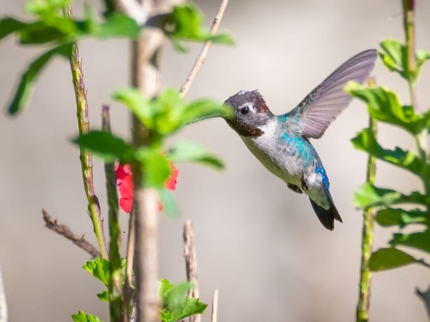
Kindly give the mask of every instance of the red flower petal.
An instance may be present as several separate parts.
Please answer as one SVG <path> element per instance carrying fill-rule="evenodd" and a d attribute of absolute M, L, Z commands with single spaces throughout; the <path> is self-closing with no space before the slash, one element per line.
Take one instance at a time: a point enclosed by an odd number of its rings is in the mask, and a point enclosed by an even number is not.
<path fill-rule="evenodd" d="M 172 162 L 169 163 L 169 164 L 172 170 L 172 171 L 169 177 L 166 181 L 164 185 L 166 190 L 176 190 L 177 178 L 178 180 L 179 172 L 177 168 L 176 168 Z"/>
<path fill-rule="evenodd" d="M 127 213 L 131 212 L 133 204 L 133 199 L 134 191 L 132 174 L 131 169 L 129 165 L 122 165 L 120 164 L 115 167 L 115 169 L 117 180 L 117 184 L 119 192 L 120 198 L 119 203 L 122 210 Z"/>
<path fill-rule="evenodd" d="M 119 204 L 122 210 L 127 213 L 130 213 L 132 209 L 133 203 L 134 188 L 133 183 L 132 173 L 130 165 L 127 164 L 123 165 L 118 163 L 115 168 L 117 183 L 118 188 L 120 197 Z M 165 189 L 170 190 L 176 190 L 176 186 L 179 172 L 172 162 L 170 162 L 170 166 L 172 170 L 171 174 L 165 183 Z M 163 209 L 163 204 L 159 201 L 158 208 L 158 212 L 161 212 Z"/>

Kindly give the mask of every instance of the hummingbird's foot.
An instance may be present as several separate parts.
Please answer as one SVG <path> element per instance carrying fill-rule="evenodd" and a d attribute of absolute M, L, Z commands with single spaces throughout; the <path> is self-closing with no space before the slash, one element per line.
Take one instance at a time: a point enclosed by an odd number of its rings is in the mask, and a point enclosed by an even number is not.
<path fill-rule="evenodd" d="M 310 190 L 309 189 L 308 182 L 306 178 L 302 175 L 301 179 L 302 189 L 304 191 Z"/>
<path fill-rule="evenodd" d="M 295 192 L 300 194 L 304 193 L 303 192 L 300 188 L 295 185 L 288 183 L 287 184 L 288 188 L 289 188 Z"/>

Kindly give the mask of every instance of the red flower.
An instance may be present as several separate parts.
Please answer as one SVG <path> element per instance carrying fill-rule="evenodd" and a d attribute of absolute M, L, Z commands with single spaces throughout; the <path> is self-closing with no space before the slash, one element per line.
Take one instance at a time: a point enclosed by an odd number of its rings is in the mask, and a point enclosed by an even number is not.
<path fill-rule="evenodd" d="M 119 203 L 122 210 L 127 213 L 130 213 L 132 209 L 133 203 L 134 188 L 131 167 L 127 164 L 123 165 L 118 163 L 115 168 L 117 183 L 118 188 L 120 197 Z M 165 183 L 165 189 L 170 190 L 176 190 L 176 186 L 179 172 L 172 162 L 170 162 L 170 166 L 172 171 L 169 177 Z M 163 207 L 162 203 L 160 201 L 158 206 L 159 212 L 162 211 Z"/>
<path fill-rule="evenodd" d="M 131 212 L 133 204 L 133 198 L 134 190 L 132 174 L 131 167 L 127 164 L 123 165 L 118 163 L 115 168 L 117 183 L 118 188 L 120 197 L 119 203 L 122 210 L 127 213 Z"/>

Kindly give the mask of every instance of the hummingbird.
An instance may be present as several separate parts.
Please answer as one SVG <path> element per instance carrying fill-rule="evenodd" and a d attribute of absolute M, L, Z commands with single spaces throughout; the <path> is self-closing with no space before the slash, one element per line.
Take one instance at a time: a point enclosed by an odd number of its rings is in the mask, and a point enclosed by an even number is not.
<path fill-rule="evenodd" d="M 228 98 L 224 103 L 233 108 L 235 116 L 230 119 L 225 119 L 229 126 L 236 131 L 252 154 L 273 174 L 285 182 L 290 189 L 299 194 L 305 193 L 309 198 L 314 211 L 324 227 L 329 230 L 334 230 L 334 220 L 343 222 L 330 193 L 330 186 L 327 173 L 317 152 L 310 139 L 319 139 L 331 123 L 349 104 L 352 97 L 342 90 L 349 81 L 354 81 L 362 83 L 367 79 L 374 66 L 377 55 L 377 51 L 372 49 L 360 53 L 345 62 L 312 91 L 291 111 L 282 115 L 274 115 L 268 107 L 263 97 L 258 90 L 243 90 Z"/>

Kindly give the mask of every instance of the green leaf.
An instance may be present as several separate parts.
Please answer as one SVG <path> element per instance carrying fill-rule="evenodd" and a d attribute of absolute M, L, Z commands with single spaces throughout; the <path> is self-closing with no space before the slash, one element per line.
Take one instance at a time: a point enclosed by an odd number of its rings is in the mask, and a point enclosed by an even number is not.
<path fill-rule="evenodd" d="M 175 48 L 180 52 L 185 52 L 185 47 L 180 42 L 181 40 L 198 41 L 207 41 L 209 40 L 215 43 L 230 45 L 233 44 L 233 40 L 229 35 L 221 34 L 212 35 L 207 29 L 203 28 L 203 16 L 197 6 L 192 3 L 185 3 L 185 4 L 174 6 L 169 22 L 169 26 L 165 30 L 166 34 L 170 37 Z"/>
<path fill-rule="evenodd" d="M 369 153 L 371 155 L 379 159 L 395 165 L 410 171 L 418 176 L 421 168 L 422 164 L 418 156 L 412 151 L 405 151 L 397 147 L 393 150 L 383 149 L 377 142 L 371 129 L 363 129 L 352 141 L 355 148 Z"/>
<path fill-rule="evenodd" d="M 99 258 L 95 258 L 94 260 L 88 261 L 87 262 L 83 267 L 83 269 L 87 271 L 100 281 L 108 288 L 110 276 L 110 263 L 108 260 Z"/>
<path fill-rule="evenodd" d="M 418 50 L 416 54 L 417 64 L 417 69 L 419 72 L 422 66 L 426 60 L 430 60 L 430 53 L 424 50 Z"/>
<path fill-rule="evenodd" d="M 70 0 L 32 0 L 27 2 L 25 9 L 28 13 L 30 13 L 38 15 L 52 15 L 59 12 L 59 11 L 72 1 Z"/>
<path fill-rule="evenodd" d="M 155 125 L 154 127 L 158 133 L 164 136 L 171 134 L 175 132 L 181 128 L 181 127 L 186 124 L 182 124 L 181 120 L 183 112 L 187 106 L 185 100 L 182 99 L 178 91 L 174 89 L 166 89 L 157 97 L 152 101 L 152 108 L 155 112 L 154 121 Z"/>
<path fill-rule="evenodd" d="M 97 294 L 98 299 L 105 302 L 109 303 L 109 294 L 108 290 L 106 290 L 102 292 Z"/>
<path fill-rule="evenodd" d="M 176 201 L 176 200 L 171 192 L 164 189 L 160 189 L 159 192 L 159 196 L 161 201 L 163 205 L 163 211 L 167 216 L 168 217 L 174 219 L 178 218 L 180 213 L 178 205 Z"/>
<path fill-rule="evenodd" d="M 23 44 L 39 44 L 48 43 L 56 41 L 66 41 L 66 39 L 72 40 L 72 37 L 77 35 L 78 31 L 75 24 L 71 19 L 64 17 L 57 17 L 57 26 L 51 26 L 42 21 L 38 21 L 27 25 L 21 28 L 19 31 L 20 42 Z M 62 28 L 58 28 L 58 26 L 62 26 Z"/>
<path fill-rule="evenodd" d="M 65 58 L 69 58 L 72 53 L 72 44 L 66 44 L 59 46 L 52 49 L 42 55 L 37 59 L 30 64 L 26 72 L 22 75 L 16 92 L 8 108 L 8 112 L 10 115 L 14 115 L 22 111 L 25 107 L 29 100 L 37 79 L 41 71 L 46 65 L 50 60 L 53 57 L 57 55 Z"/>
<path fill-rule="evenodd" d="M 143 176 L 143 186 L 148 187 L 159 189 L 164 188 L 164 184 L 170 175 L 172 170 L 170 166 L 169 161 L 166 156 L 161 154 L 158 150 L 150 147 L 143 147 L 136 150 L 135 155 L 135 159 L 140 162 L 142 168 Z"/>
<path fill-rule="evenodd" d="M 403 44 L 399 41 L 394 39 L 387 39 L 380 43 L 380 45 L 385 52 L 386 53 L 379 53 L 380 58 L 384 64 L 390 71 L 394 71 L 399 73 L 403 78 L 408 79 L 405 70 L 405 48 Z"/>
<path fill-rule="evenodd" d="M 161 282 L 160 292 L 163 300 L 164 308 L 162 311 L 162 321 L 169 322 L 175 322 L 186 317 L 197 314 L 203 314 L 208 304 L 201 303 L 199 299 L 186 297 L 186 293 L 190 290 L 192 286 L 189 282 L 172 285 L 167 279 L 162 279 Z"/>
<path fill-rule="evenodd" d="M 427 231 L 417 233 L 407 234 L 396 233 L 390 243 L 393 246 L 397 246 L 399 245 L 412 247 L 428 253 L 430 253 L 430 230 L 425 230 Z"/>
<path fill-rule="evenodd" d="M 416 134 L 420 132 L 423 126 L 425 126 L 425 121 L 421 115 L 415 113 L 411 106 L 402 106 L 396 93 L 384 87 L 375 87 L 367 88 L 356 82 L 349 82 L 345 87 L 345 91 L 363 101 L 368 105 L 368 109 L 371 117 L 379 121 L 395 125 L 400 127 L 408 131 L 413 134 Z"/>
<path fill-rule="evenodd" d="M 407 203 L 427 205 L 430 201 L 430 196 L 426 196 L 416 191 L 415 191 L 408 195 L 403 194 L 397 191 L 389 189 L 378 188 L 366 182 L 362 187 L 356 190 L 354 197 L 354 202 L 356 206 L 360 208 L 364 208 L 382 206 L 388 206 L 396 204 L 402 204 Z"/>
<path fill-rule="evenodd" d="M 371 257 L 369 262 L 369 266 L 372 271 L 379 271 L 397 268 L 410 264 L 414 263 L 418 263 L 419 261 L 410 255 L 402 251 L 395 248 L 382 248 L 373 253 Z"/>
<path fill-rule="evenodd" d="M 210 100 L 198 100 L 187 105 L 182 114 L 181 119 L 184 125 L 200 121 L 201 120 L 209 118 L 218 117 L 227 118 L 225 119 L 233 118 L 235 115 L 234 111 L 231 107 L 227 105 L 223 105 L 217 102 Z"/>
<path fill-rule="evenodd" d="M 153 119 L 154 113 L 150 101 L 143 96 L 137 89 L 129 87 L 123 88 L 116 91 L 112 94 L 112 98 L 117 101 L 123 103 L 145 126 L 151 129 L 154 129 L 154 123 Z"/>
<path fill-rule="evenodd" d="M 16 19 L 8 17 L 7 17 L 0 20 L 0 40 L 4 38 L 10 34 L 14 33 L 20 30 L 22 27 L 26 26 L 26 24 Z"/>
<path fill-rule="evenodd" d="M 412 224 L 426 224 L 430 225 L 427 213 L 418 209 L 411 210 L 407 210 L 395 208 L 388 208 L 386 209 L 382 209 L 378 211 L 375 217 L 376 222 L 380 225 L 384 227 L 396 226 L 397 225 L 403 228 L 407 225 Z"/>
<path fill-rule="evenodd" d="M 132 161 L 132 157 L 134 152 L 133 146 L 122 139 L 108 132 L 102 131 L 92 131 L 86 134 L 83 134 L 72 141 L 81 147 L 90 151 L 101 158 L 103 158 L 107 163 L 111 163 L 117 160 L 123 163 L 128 163 Z"/>
<path fill-rule="evenodd" d="M 141 26 L 133 19 L 124 14 L 118 13 L 113 13 L 108 16 L 103 24 L 95 24 L 90 32 L 91 36 L 101 39 L 113 38 L 126 37 L 135 40 L 138 38 L 141 30 Z"/>
<path fill-rule="evenodd" d="M 96 316 L 85 313 L 83 311 L 79 311 L 77 314 L 73 314 L 72 317 L 73 321 L 76 322 L 104 322 Z"/>
<path fill-rule="evenodd" d="M 200 163 L 214 167 L 220 169 L 224 168 L 224 163 L 216 157 L 208 153 L 206 149 L 201 145 L 195 142 L 191 141 L 184 141 L 177 143 L 174 147 L 169 150 L 168 157 L 174 162 L 193 162 Z"/>

